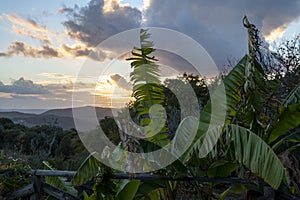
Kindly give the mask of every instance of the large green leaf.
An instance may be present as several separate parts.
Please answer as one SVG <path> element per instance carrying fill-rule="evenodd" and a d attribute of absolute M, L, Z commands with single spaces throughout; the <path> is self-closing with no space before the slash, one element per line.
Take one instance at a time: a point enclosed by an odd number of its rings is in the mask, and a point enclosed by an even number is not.
<path fill-rule="evenodd" d="M 227 127 L 230 131 L 228 137 L 229 141 L 232 141 L 234 145 L 235 157 L 238 162 L 242 163 L 252 171 L 258 175 L 266 181 L 271 186 L 276 189 L 278 188 L 283 180 L 287 181 L 286 171 L 283 165 L 277 156 L 273 151 L 270 146 L 254 133 L 247 129 L 236 125 L 228 125 Z"/>
<path fill-rule="evenodd" d="M 226 119 L 225 124 L 235 123 L 238 119 L 238 114 L 242 109 L 246 107 L 246 111 L 249 111 L 253 107 L 252 104 L 257 101 L 262 102 L 266 100 L 258 100 L 259 97 L 255 96 L 265 96 L 263 95 L 252 94 L 247 97 L 252 99 L 252 101 L 245 104 L 246 100 L 244 99 L 246 98 L 244 90 L 244 86 L 247 80 L 245 73 L 246 68 L 249 63 L 250 58 L 246 54 L 241 60 L 230 72 L 224 79 L 223 82 L 224 85 L 219 86 L 216 90 L 216 92 L 212 94 L 212 98 L 204 108 L 200 116 L 199 128 L 198 133 L 195 139 L 195 149 L 200 149 L 200 145 L 202 145 L 200 138 L 209 137 L 213 139 L 221 134 L 220 129 L 222 124 L 217 124 L 216 121 L 221 122 L 213 119 L 220 119 L 222 114 L 220 112 L 212 114 L 212 106 L 218 106 L 221 108 L 218 110 L 222 111 L 222 106 L 226 108 Z M 221 99 L 226 95 L 226 105 L 222 105 L 223 103 Z M 212 104 L 212 99 L 220 100 L 220 103 L 213 102 Z M 207 150 L 211 150 L 212 146 L 207 146 L 206 144 Z M 214 127 L 208 133 L 209 126 Z M 221 87 L 225 87 L 225 94 Z M 247 121 L 253 121 L 253 119 L 248 119 Z M 246 124 L 248 125 L 251 123 L 249 122 Z M 256 105 L 257 109 L 260 108 Z"/>
<path fill-rule="evenodd" d="M 147 194 L 142 198 L 140 199 L 145 200 L 161 200 L 166 199 L 166 192 L 164 188 L 158 188 L 154 190 L 153 190 Z"/>
<path fill-rule="evenodd" d="M 288 131 L 300 125 L 300 84 L 287 96 L 286 100 L 280 108 L 279 106 L 279 116 L 275 119 L 277 120 L 273 126 L 274 126 L 270 134 L 268 139 L 268 143 L 270 143 L 277 139 L 280 136 L 284 134 Z"/>
<path fill-rule="evenodd" d="M 196 134 L 198 127 L 198 120 L 194 117 L 187 117 L 182 120 L 177 129 L 174 137 L 172 143 L 173 141 L 171 148 L 171 153 L 178 158 L 179 157 L 183 154 L 182 153 L 183 151 L 184 153 L 188 146 L 187 145 L 191 143 Z"/>
<path fill-rule="evenodd" d="M 53 186 L 74 196 L 77 196 L 78 193 L 76 189 L 72 186 L 70 182 L 69 183 L 65 177 L 50 176 L 46 176 L 45 179 L 46 183 L 47 183 Z M 43 161 L 44 169 L 49 170 L 55 170 L 47 161 Z"/>
<path fill-rule="evenodd" d="M 121 188 L 120 186 L 118 193 L 116 197 L 116 200 L 127 199 L 125 200 L 130 200 L 134 199 L 135 195 L 138 190 L 140 184 L 140 180 L 121 180 L 120 183 Z"/>
<path fill-rule="evenodd" d="M 217 143 L 220 136 L 221 136 L 222 130 L 226 116 L 226 96 L 224 86 L 222 83 L 219 87 L 217 87 L 211 96 L 211 98 L 200 114 L 200 120 L 196 123 L 195 121 L 193 125 L 198 127 L 196 135 L 191 145 L 181 158 L 185 162 L 190 159 L 194 152 L 197 152 L 198 157 L 201 158 L 205 156 L 212 151 L 214 147 Z M 186 136 L 191 133 L 185 133 Z"/>
<path fill-rule="evenodd" d="M 245 72 L 246 66 L 249 62 L 249 56 L 245 55 L 239 62 L 230 72 L 225 78 L 223 82 L 225 86 L 227 102 L 227 108 L 228 106 L 226 124 L 232 123 L 231 122 L 235 119 L 236 119 L 237 112 L 239 111 L 242 99 L 242 92 L 244 84 L 245 84 L 246 80 Z"/>
<path fill-rule="evenodd" d="M 87 181 L 91 179 L 97 175 L 100 171 L 100 168 L 99 161 L 93 156 L 97 153 L 95 152 L 91 154 L 90 154 L 81 165 L 76 172 L 76 173 L 72 180 L 72 184 L 76 186 L 81 185 Z"/>

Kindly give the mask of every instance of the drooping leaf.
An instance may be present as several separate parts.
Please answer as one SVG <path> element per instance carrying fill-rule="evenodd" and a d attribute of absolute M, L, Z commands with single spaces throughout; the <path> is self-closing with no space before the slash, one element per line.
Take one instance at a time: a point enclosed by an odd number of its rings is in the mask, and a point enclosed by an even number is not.
<path fill-rule="evenodd" d="M 95 157 L 96 152 L 92 153 L 83 161 L 83 162 L 76 172 L 76 173 L 72 180 L 72 184 L 76 186 L 81 185 L 94 177 L 100 172 L 100 167 L 99 162 Z"/>
<path fill-rule="evenodd" d="M 63 191 L 68 193 L 69 194 L 74 196 L 77 197 L 78 193 L 76 189 L 72 186 L 70 182 L 69 183 L 65 177 L 51 176 L 46 176 L 45 179 L 46 183 L 47 183 Z M 55 170 L 47 161 L 43 161 L 44 169 L 49 170 Z"/>
<path fill-rule="evenodd" d="M 219 199 L 222 200 L 224 200 L 228 194 L 232 193 L 237 194 L 241 194 L 246 192 L 247 190 L 247 189 L 244 185 L 240 184 L 234 184 L 232 185 L 227 189 L 223 192 L 221 194 Z"/>
<path fill-rule="evenodd" d="M 138 189 L 140 184 L 140 180 L 121 180 L 121 187 L 120 188 L 117 195 L 116 199 L 118 200 L 127 199 L 125 200 L 130 200 L 134 199 L 136 193 Z M 124 184 L 122 184 L 123 181 Z"/>
<path fill-rule="evenodd" d="M 234 145 L 235 157 L 238 162 L 243 163 L 247 167 L 254 173 L 255 173 L 265 180 L 271 186 L 276 189 L 280 186 L 281 182 L 283 181 L 287 182 L 287 177 L 286 170 L 277 156 L 273 151 L 270 146 L 266 143 L 258 136 L 254 133 L 247 129 L 236 125 L 228 125 L 227 127 L 230 131 L 230 135 L 229 140 L 233 142 Z"/>
<path fill-rule="evenodd" d="M 227 113 L 226 124 L 228 124 L 232 122 L 236 117 L 238 111 L 239 111 L 242 99 L 242 90 L 246 80 L 245 71 L 246 66 L 249 62 L 249 58 L 246 54 L 240 61 L 230 72 L 225 78 L 223 81 L 225 86 L 227 102 Z"/>
<path fill-rule="evenodd" d="M 276 119 L 277 121 L 272 125 L 274 126 L 270 134 L 268 139 L 268 143 L 270 143 L 277 139 L 280 136 L 284 134 L 288 131 L 300 125 L 300 84 L 287 96 L 286 100 L 280 108 L 279 106 L 279 115 Z"/>
<path fill-rule="evenodd" d="M 183 154 L 182 153 L 183 151 L 184 153 L 188 146 L 186 145 L 189 144 L 190 144 L 195 136 L 198 128 L 198 120 L 194 117 L 186 117 L 188 118 L 184 118 L 180 123 L 176 131 L 171 148 L 171 152 L 174 156 L 179 157 Z"/>
<path fill-rule="evenodd" d="M 211 152 L 214 147 L 217 143 L 220 136 L 221 136 L 222 130 L 226 117 L 226 96 L 224 88 L 224 85 L 219 85 L 211 96 L 211 98 L 200 114 L 200 118 L 199 122 L 194 123 L 198 128 L 196 135 L 191 145 L 182 157 L 182 162 L 186 162 L 190 159 L 194 152 L 197 152 L 198 157 L 201 158 L 205 156 L 210 152 Z"/>
<path fill-rule="evenodd" d="M 279 151 L 281 152 L 285 150 L 293 150 L 296 148 L 300 148 L 299 146 L 300 142 L 300 131 L 299 129 L 295 129 L 297 130 L 290 131 L 283 135 L 279 138 L 278 138 L 271 143 L 272 147 L 273 150 L 276 151 L 279 149 L 280 149 Z"/>

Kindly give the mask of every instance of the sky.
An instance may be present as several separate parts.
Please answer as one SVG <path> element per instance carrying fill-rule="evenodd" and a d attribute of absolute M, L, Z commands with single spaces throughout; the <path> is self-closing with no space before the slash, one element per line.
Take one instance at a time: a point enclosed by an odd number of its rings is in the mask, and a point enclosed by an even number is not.
<path fill-rule="evenodd" d="M 228 59 L 238 59 L 247 53 L 247 35 L 246 30 L 242 25 L 242 19 L 246 14 L 248 19 L 257 26 L 266 41 L 271 42 L 290 37 L 300 32 L 300 0 L 270 0 L 258 1 L 232 0 L 224 1 L 184 0 L 72 0 L 54 1 L 46 0 L 40 1 L 32 0 L 20 1 L 14 0 L 8 1 L 0 0 L 0 109 L 46 109 L 93 105 L 105 107 L 121 107 L 128 101 L 131 93 L 131 85 L 129 81 L 130 67 L 129 62 L 124 61 L 124 56 L 116 58 L 114 53 L 118 51 L 112 45 L 109 49 L 96 47 L 101 43 L 121 32 L 142 27 L 158 27 L 172 29 L 185 34 L 201 44 L 219 67 L 225 65 Z M 158 51 L 157 56 L 161 56 L 162 65 L 174 66 L 165 68 L 163 75 L 171 77 L 190 70 L 191 66 L 185 65 L 183 61 L 170 55 L 163 57 L 164 52 Z M 76 91 L 78 99 L 71 98 Z M 86 67 L 90 69 L 89 73 L 84 73 Z"/>

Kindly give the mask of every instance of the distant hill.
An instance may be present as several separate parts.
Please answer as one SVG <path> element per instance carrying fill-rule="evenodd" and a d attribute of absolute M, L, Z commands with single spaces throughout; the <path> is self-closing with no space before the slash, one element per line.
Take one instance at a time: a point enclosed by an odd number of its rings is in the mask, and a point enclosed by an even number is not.
<path fill-rule="evenodd" d="M 15 122 L 16 123 L 23 124 L 23 125 L 31 127 L 37 125 L 49 124 L 53 124 L 57 119 L 57 125 L 61 127 L 65 130 L 72 128 L 76 128 L 75 127 L 73 116 L 72 108 L 68 108 L 64 109 L 57 109 L 49 110 L 39 114 L 30 113 L 26 113 L 13 111 L 9 112 L 8 111 L 2 112 L 4 111 L 0 112 L 0 118 L 8 118 Z M 75 110 L 81 114 L 81 119 L 83 116 L 84 120 L 89 120 L 91 111 L 95 110 L 97 116 L 99 120 L 104 118 L 106 116 L 112 116 L 111 109 L 109 108 L 96 107 L 86 106 L 87 107 L 82 107 L 74 108 Z"/>
<path fill-rule="evenodd" d="M 25 113 L 36 114 L 40 114 L 48 110 L 46 109 L 0 109 L 0 112 L 16 112 Z"/>

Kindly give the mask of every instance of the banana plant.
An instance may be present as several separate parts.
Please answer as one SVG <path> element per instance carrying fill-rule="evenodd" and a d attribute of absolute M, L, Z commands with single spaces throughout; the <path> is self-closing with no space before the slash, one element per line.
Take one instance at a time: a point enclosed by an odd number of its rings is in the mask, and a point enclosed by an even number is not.
<path fill-rule="evenodd" d="M 206 147 L 213 150 L 206 156 L 213 161 L 211 167 L 215 167 L 213 160 L 222 158 L 233 163 L 237 162 L 243 165 L 240 171 L 245 167 L 262 179 L 275 189 L 278 189 L 281 184 L 289 185 L 289 177 L 285 167 L 276 154 L 274 149 L 287 140 L 296 142 L 293 148 L 299 148 L 299 132 L 288 135 L 275 143 L 272 150 L 272 142 L 285 134 L 290 130 L 299 126 L 300 113 L 299 104 L 299 86 L 287 97 L 285 103 L 277 108 L 266 109 L 272 98 L 273 93 L 279 85 L 278 80 L 269 80 L 264 72 L 263 67 L 262 53 L 260 52 L 259 41 L 256 28 L 245 17 L 244 21 L 245 25 L 248 30 L 248 38 L 249 54 L 243 57 L 224 79 L 223 82 L 225 86 L 227 114 L 224 126 L 217 127 L 213 130 L 207 131 L 208 124 L 212 122 L 208 119 L 212 119 L 210 104 L 208 104 L 201 113 L 199 130 L 193 145 L 185 154 L 183 161 L 190 164 L 198 154 L 198 159 L 204 160 L 200 151 L 205 139 L 211 137 L 211 142 L 216 136 L 220 136 L 219 143 L 214 147 Z M 263 120 L 271 113 L 271 115 L 277 114 L 275 118 L 267 120 Z M 222 168 L 228 170 L 225 165 L 219 165 L 218 170 Z M 235 165 L 232 165 L 232 170 L 235 171 Z M 240 173 L 239 176 L 246 176 Z M 206 171 L 212 171 L 212 168 Z"/>

